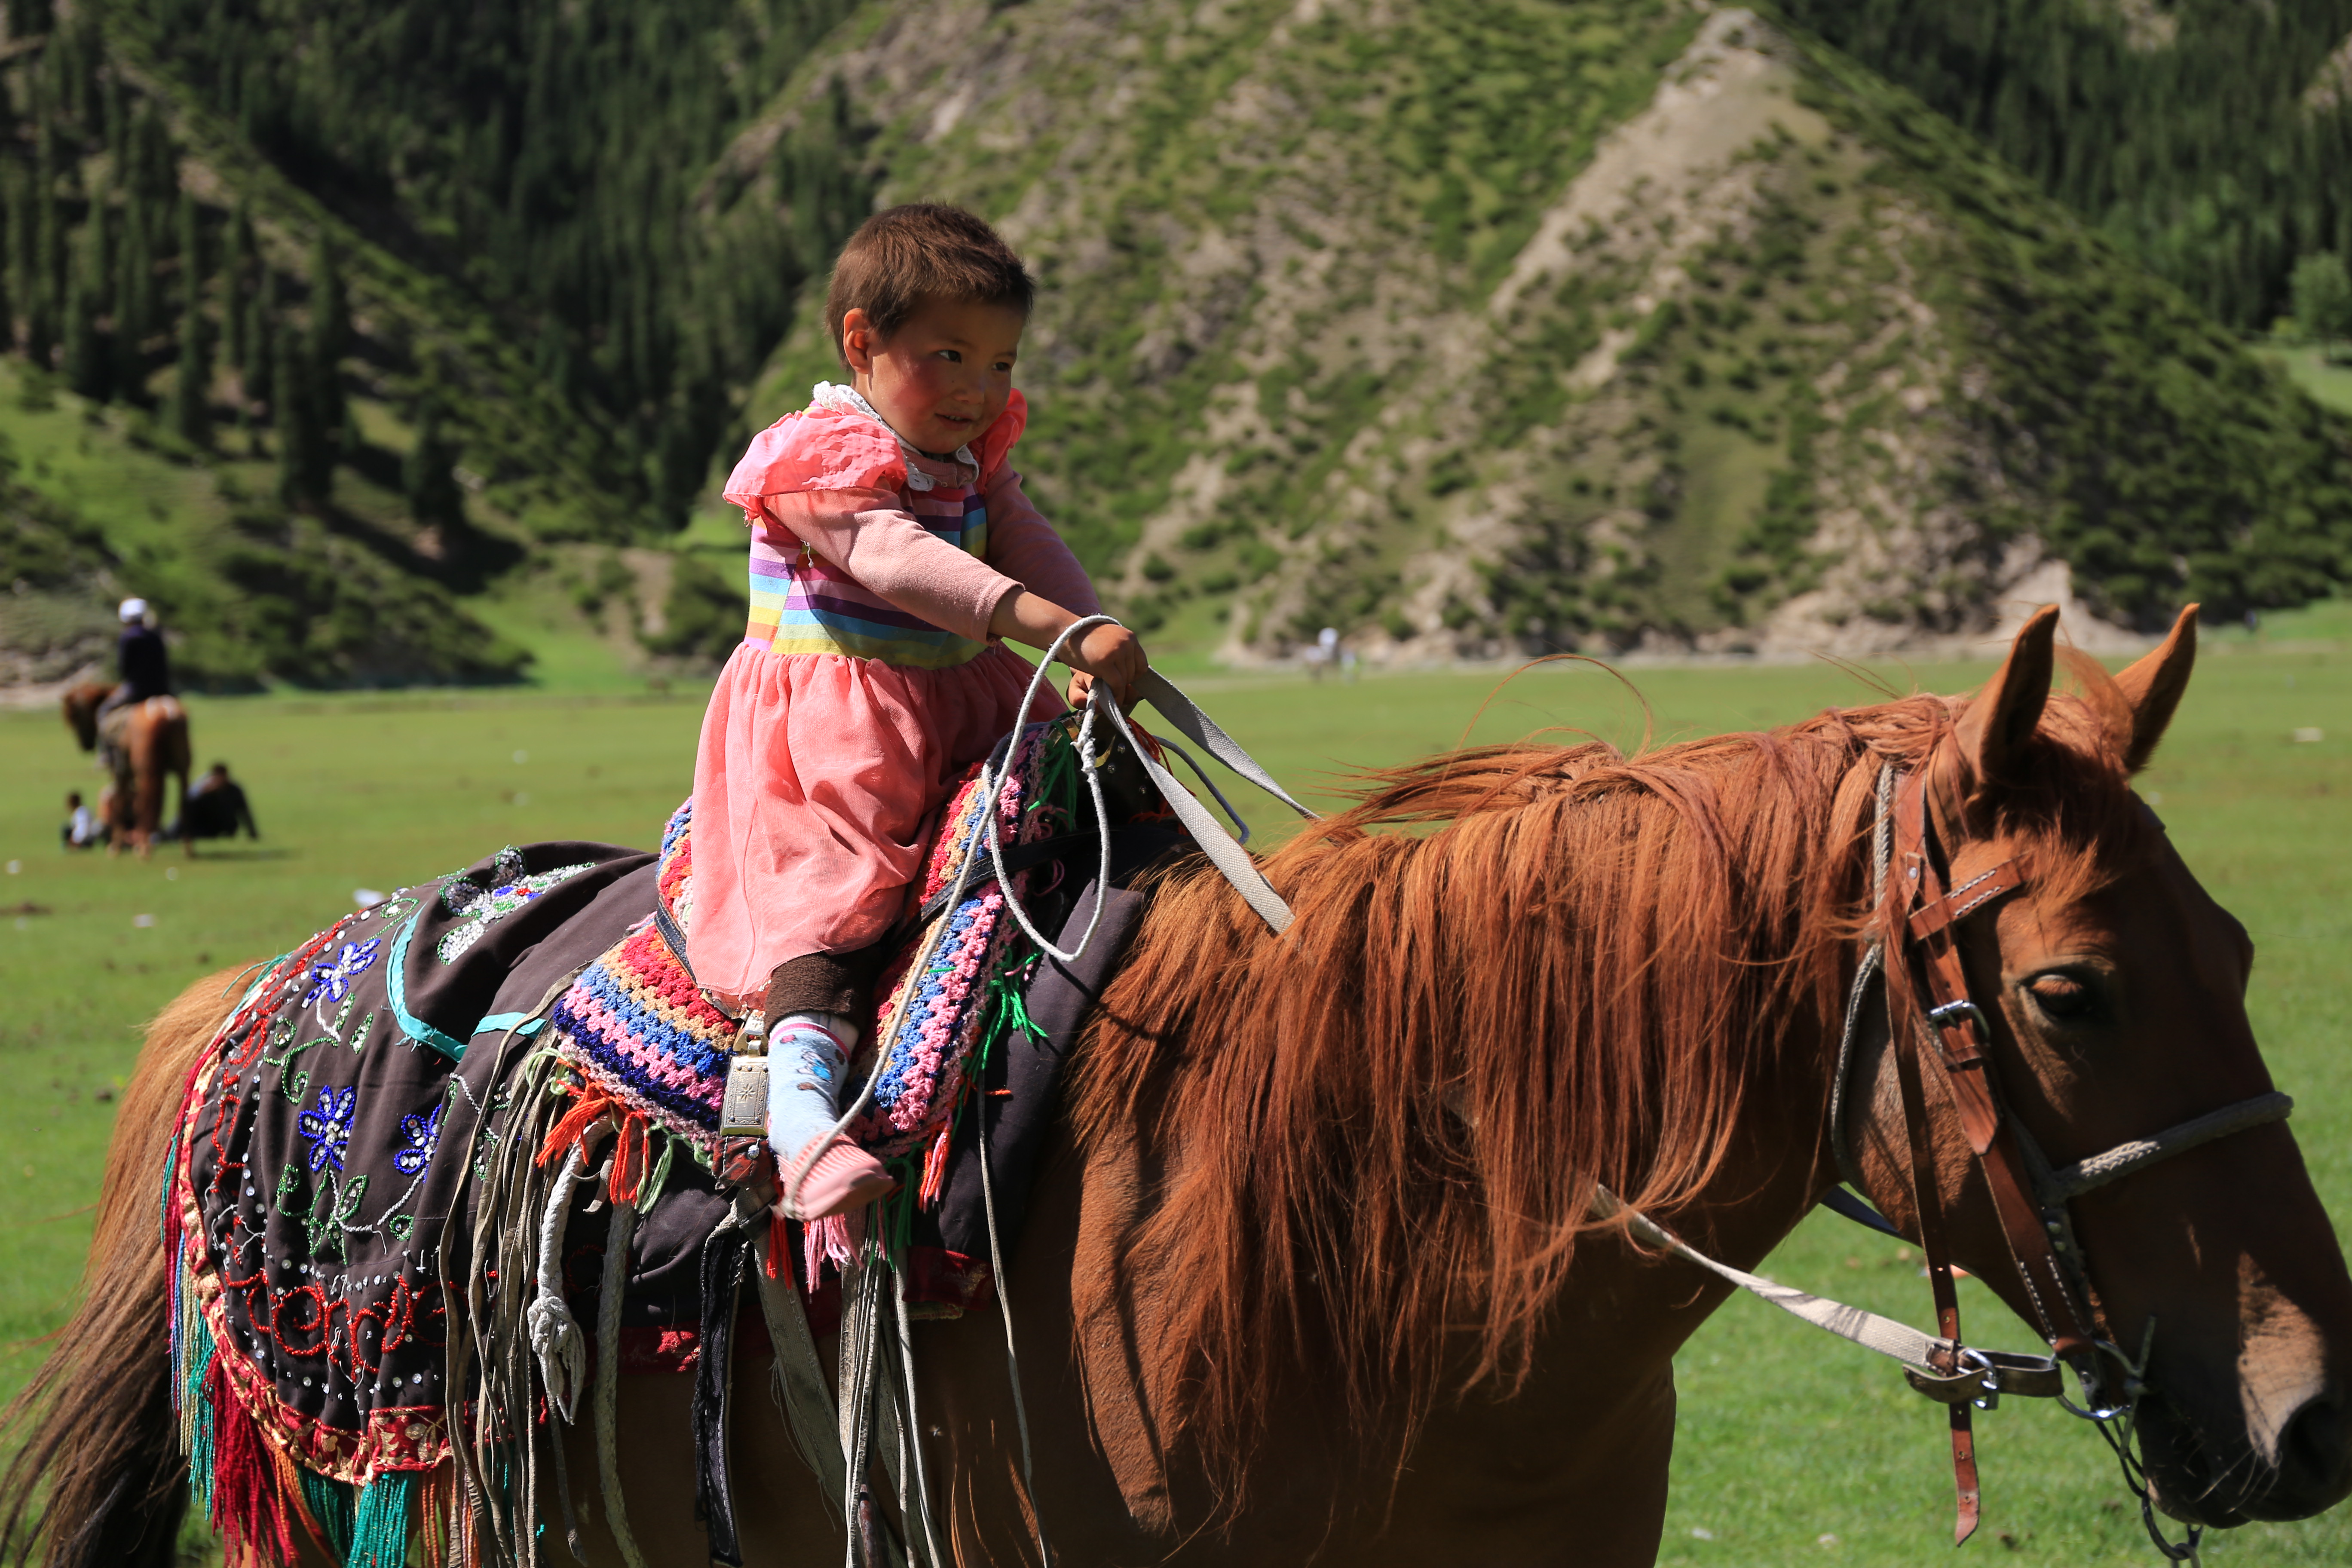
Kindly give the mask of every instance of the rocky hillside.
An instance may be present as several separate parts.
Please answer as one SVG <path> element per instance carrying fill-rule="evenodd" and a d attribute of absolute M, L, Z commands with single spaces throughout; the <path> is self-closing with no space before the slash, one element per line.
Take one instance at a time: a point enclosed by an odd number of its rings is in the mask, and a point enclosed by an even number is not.
<path fill-rule="evenodd" d="M 2158 624 L 2190 596 L 2224 614 L 2331 593 L 2352 567 L 2352 430 L 2245 356 L 2215 321 L 1907 92 L 1769 15 L 1672 0 L 1399 0 L 1347 8 L 1318 0 L 507 0 L 457 9 L 421 0 L 355 9 L 321 0 L 11 0 L 0 67 L 7 338 L 0 420 L 16 455 L 0 676 L 58 665 L 103 624 L 102 597 L 131 583 L 186 635 L 188 665 L 215 684 L 511 678 L 517 582 L 568 582 L 546 613 L 630 627 L 650 655 L 707 657 L 732 640 L 740 605 L 711 492 L 745 437 L 834 369 L 812 310 L 834 247 L 877 203 L 957 199 L 1001 221 L 1045 284 L 1020 373 L 1037 412 L 1023 468 L 1121 609 L 1166 647 L 1279 658 L 1328 624 L 1377 660 L 1644 647 L 1871 651 L 1976 637 L 2020 601 L 2074 600 L 2080 637 Z"/>
<path fill-rule="evenodd" d="M 949 196 L 1002 217 L 1048 283 L 1023 372 L 1039 410 L 1026 468 L 1134 616 L 1239 657 L 1281 653 L 1328 623 L 1377 658 L 1637 645 L 1871 650 L 1979 632 L 2012 600 L 2068 596 L 2117 626 L 2154 626 L 2190 596 L 2223 613 L 2326 594 L 2352 563 L 2352 433 L 2245 357 L 2212 322 L 1905 93 L 1751 12 L 1633 0 L 1343 8 L 1302 2 L 1195 6 L 1043 0 L 1012 8 L 934 0 L 895 5 L 803 69 L 793 98 L 838 81 L 868 125 L 882 199 Z M 761 387 L 759 413 L 789 405 L 824 361 L 803 331 Z"/>

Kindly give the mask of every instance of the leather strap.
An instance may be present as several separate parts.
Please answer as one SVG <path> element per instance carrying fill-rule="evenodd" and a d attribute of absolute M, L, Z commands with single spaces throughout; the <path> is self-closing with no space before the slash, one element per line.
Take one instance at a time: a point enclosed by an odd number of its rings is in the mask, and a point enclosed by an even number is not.
<path fill-rule="evenodd" d="M 741 1568 L 742 1561 L 732 1497 L 729 1457 L 729 1393 L 732 1376 L 735 1321 L 748 1248 L 731 1211 L 706 1239 L 700 1273 L 703 1314 L 690 1415 L 696 1459 L 696 1512 L 707 1529 L 710 1561 L 726 1568 Z"/>
<path fill-rule="evenodd" d="M 1204 855 L 1276 935 L 1286 931 L 1294 919 L 1290 908 L 1261 873 L 1254 858 L 1139 740 L 1116 703 L 1106 693 L 1097 700 L 1100 710 L 1108 713 L 1150 777 Z M 1140 687 L 1181 730 L 1185 726 L 1162 700 L 1191 704 L 1161 678 L 1153 680 L 1149 675 Z M 1266 777 L 1261 785 L 1303 813 L 1307 811 Z M 1248 776 L 1257 783 L 1264 771 L 1252 761 Z M 1230 747 L 1234 744 L 1212 725 L 1208 727 Z"/>
<path fill-rule="evenodd" d="M 1921 903 L 1906 922 L 1911 936 L 1917 940 L 1940 932 L 1958 921 L 2022 886 L 2013 861 L 2005 860 L 1945 895 Z"/>
<path fill-rule="evenodd" d="M 1290 795 L 1271 774 L 1174 684 L 1156 669 L 1148 669 L 1136 684 L 1137 696 L 1150 702 L 1179 732 L 1189 738 L 1234 772 L 1286 805 L 1305 819 L 1315 820 L 1318 815 Z"/>
<path fill-rule="evenodd" d="M 1916 1048 L 1904 1049 L 1898 1038 L 1893 1045 L 1911 1155 L 1911 1173 L 1915 1209 L 1940 1335 L 1955 1348 L 1963 1343 L 1958 1304 L 1944 1229 L 1942 1198 L 1935 1170 Z M 1973 1449 L 1972 1413 L 1969 1405 L 1960 1401 L 1947 1407 L 1956 1498 L 1955 1544 L 1965 1542 L 1979 1526 L 1981 1510 L 1980 1483 Z M 1960 1370 L 1958 1350 L 1932 1364 L 1942 1376 L 1957 1376 Z"/>
<path fill-rule="evenodd" d="M 1903 1363 L 1914 1388 L 1947 1403 L 1967 1401 L 1992 1393 L 2046 1398 L 2062 1392 L 2059 1365 L 2048 1358 L 1969 1350 L 1951 1339 L 1925 1335 L 1911 1326 L 1860 1308 L 1801 1291 L 1725 1264 L 1691 1247 L 1676 1234 L 1639 1211 L 1628 1209 L 1609 1187 L 1596 1184 L 1591 1208 L 1595 1217 L 1605 1220 L 1622 1215 L 1631 1232 L 1645 1243 L 1675 1254 L 1825 1331 Z"/>
<path fill-rule="evenodd" d="M 841 1444 L 835 1431 L 836 1405 L 794 1279 L 792 1258 L 777 1251 L 765 1202 L 748 1188 L 739 1188 L 734 1200 L 739 1219 L 751 1234 L 755 1260 L 748 1271 L 756 1289 L 775 1356 L 774 1377 L 793 1446 L 819 1479 L 819 1489 L 836 1514 L 841 1510 L 846 1468 Z"/>
<path fill-rule="evenodd" d="M 1906 921 L 1906 934 L 1923 922 L 1929 928 L 1908 942 L 1906 969 L 1927 1000 L 1920 1036 L 1939 1047 L 1934 1056 L 1993 1201 L 2005 1240 L 2042 1331 L 2056 1355 L 2097 1377 L 2096 1354 L 2087 1313 L 2051 1242 L 2051 1218 L 2035 1200 L 2026 1163 L 2000 1105 L 1992 1059 L 1985 1052 L 1990 1025 L 1969 995 L 1955 921 L 1962 915 L 1988 908 L 1996 898 L 2022 885 L 2011 861 L 1969 885 L 1979 890 L 1964 901 L 1947 898 L 1927 811 L 1927 776 L 1943 758 L 1942 754 L 1905 782 L 1896 803 L 1897 865 L 1910 892 L 1911 919 Z"/>

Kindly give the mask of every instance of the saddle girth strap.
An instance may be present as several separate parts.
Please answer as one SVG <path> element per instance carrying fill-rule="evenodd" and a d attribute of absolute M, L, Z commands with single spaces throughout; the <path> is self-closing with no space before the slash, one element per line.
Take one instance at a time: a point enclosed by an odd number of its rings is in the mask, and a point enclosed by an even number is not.
<path fill-rule="evenodd" d="M 732 1500 L 729 1459 L 729 1399 L 737 1316 L 749 1247 L 745 1234 L 731 1212 L 711 1232 L 705 1244 L 701 1264 L 702 1324 L 690 1416 L 695 1455 L 697 1516 L 707 1528 L 710 1560 L 728 1568 L 741 1568 L 742 1561 Z"/>

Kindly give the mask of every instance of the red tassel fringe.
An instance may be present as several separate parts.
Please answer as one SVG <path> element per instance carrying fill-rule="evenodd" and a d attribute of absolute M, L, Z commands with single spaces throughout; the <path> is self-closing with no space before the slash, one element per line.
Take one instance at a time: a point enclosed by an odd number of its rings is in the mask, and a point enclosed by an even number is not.
<path fill-rule="evenodd" d="M 573 1095 L 576 1103 L 550 1131 L 534 1160 L 541 1167 L 562 1156 L 581 1142 L 599 1121 L 609 1117 L 619 1131 L 607 1184 L 607 1194 L 615 1202 L 635 1203 L 650 1169 L 650 1119 L 596 1085 L 555 1085 L 556 1091 Z"/>
<path fill-rule="evenodd" d="M 232 1388 L 219 1359 L 215 1358 L 204 1394 L 214 1407 L 215 1470 L 211 1522 L 224 1538 L 225 1560 L 233 1564 L 247 1556 L 267 1563 L 293 1562 L 296 1549 L 287 1494 L 288 1481 L 278 1456 Z"/>

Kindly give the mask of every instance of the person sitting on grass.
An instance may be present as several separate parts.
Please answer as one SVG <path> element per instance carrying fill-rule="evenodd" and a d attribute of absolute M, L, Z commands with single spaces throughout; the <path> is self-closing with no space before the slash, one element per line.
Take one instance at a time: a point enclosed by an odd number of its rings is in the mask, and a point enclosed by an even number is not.
<path fill-rule="evenodd" d="M 226 763 L 217 763 L 190 788 L 184 812 L 182 833 L 190 839 L 234 838 L 241 826 L 248 837 L 257 840 L 258 834 L 243 788 L 231 779 Z"/>
<path fill-rule="evenodd" d="M 69 849 L 86 849 L 97 847 L 106 840 L 106 831 L 99 816 L 85 805 L 81 793 L 68 792 L 66 801 L 69 815 L 61 830 L 62 844 Z"/>

